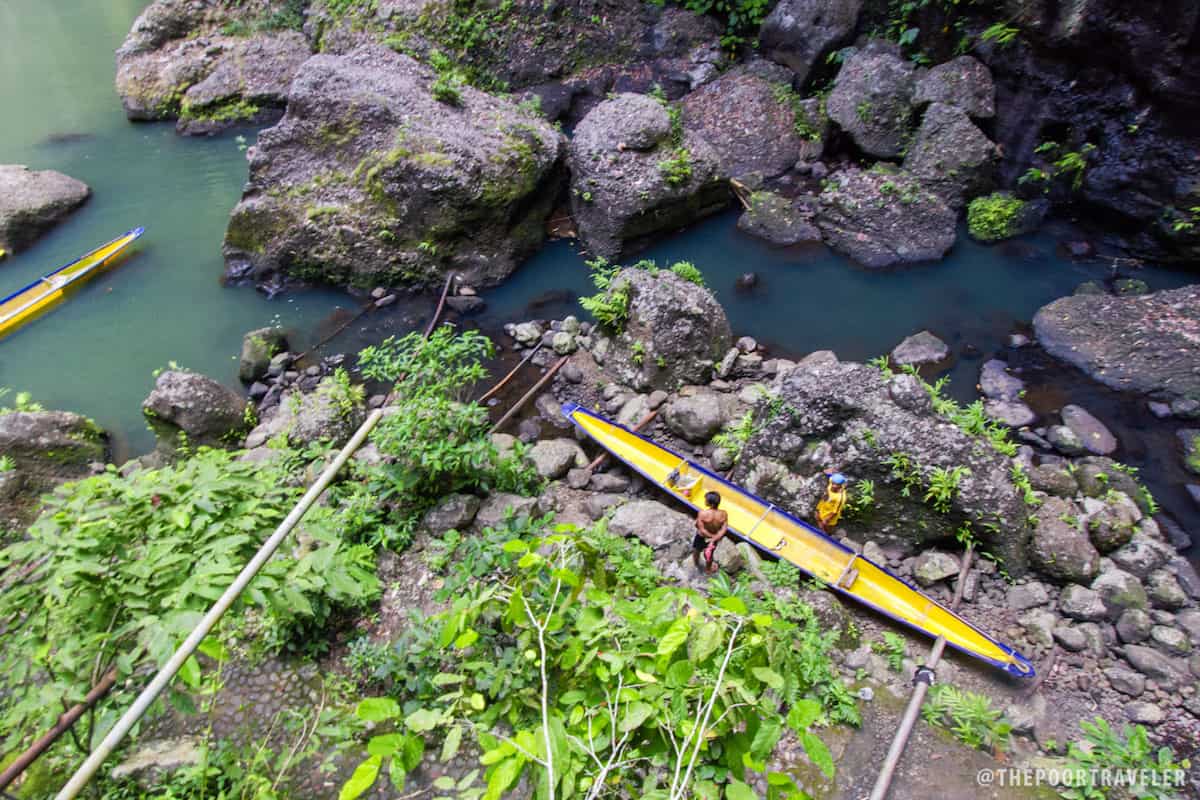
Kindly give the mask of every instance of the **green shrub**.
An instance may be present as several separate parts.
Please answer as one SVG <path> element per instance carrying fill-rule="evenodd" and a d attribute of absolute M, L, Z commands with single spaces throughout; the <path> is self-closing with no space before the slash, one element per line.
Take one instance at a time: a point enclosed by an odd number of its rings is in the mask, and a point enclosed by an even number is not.
<path fill-rule="evenodd" d="M 674 150 L 668 158 L 658 162 L 658 168 L 667 184 L 674 187 L 685 185 L 692 177 L 691 153 L 687 148 L 680 147 Z"/>
<path fill-rule="evenodd" d="M 670 268 L 670 271 L 683 279 L 702 287 L 706 286 L 703 275 L 697 267 L 690 262 L 684 261 L 674 263 Z"/>
<path fill-rule="evenodd" d="M 1102 718 L 1098 717 L 1092 722 L 1080 722 L 1083 739 L 1068 746 L 1067 769 L 1090 777 L 1102 772 L 1139 771 L 1139 783 L 1132 786 L 1095 786 L 1090 778 L 1085 785 L 1063 787 L 1060 791 L 1061 796 L 1070 800 L 1103 800 L 1135 796 L 1144 800 L 1175 800 L 1185 785 L 1179 778 L 1191 765 L 1187 758 L 1177 763 L 1169 747 L 1152 748 L 1145 727 L 1123 725 L 1119 734 Z"/>
<path fill-rule="evenodd" d="M 922 710 L 922 717 L 931 725 L 948 728 L 957 739 L 968 746 L 994 753 L 1002 753 L 1007 747 L 1012 726 L 999 709 L 993 707 L 989 698 L 985 695 L 959 689 L 949 684 L 939 684 L 930 688 L 928 698 Z"/>
<path fill-rule="evenodd" d="M 0 654 L 0 719 L 7 734 L 3 749 L 15 747 L 29 734 L 47 729 L 61 712 L 58 697 L 74 703 L 113 665 L 122 679 L 141 668 L 163 663 L 299 498 L 302 489 L 288 487 L 282 468 L 271 463 L 242 463 L 226 452 L 201 449 L 190 459 L 162 470 L 141 470 L 123 478 L 115 469 L 60 488 L 46 500 L 46 512 L 29 528 L 27 540 L 0 550 L 0 571 L 41 563 L 32 573 L 0 595 L 0 618 L 10 622 Z M 303 522 L 304 547 L 284 548 L 267 563 L 234 607 L 255 609 L 255 626 L 271 649 L 301 648 L 338 608 L 359 607 L 379 593 L 370 549 L 344 541 L 335 510 L 316 506 Z M 101 702 L 100 723 L 126 700 L 118 690 Z M 193 687 L 200 676 L 194 657 L 180 674 Z"/>
<path fill-rule="evenodd" d="M 595 295 L 580 298 L 580 304 L 597 322 L 600 326 L 614 333 L 621 333 L 628 318 L 630 295 L 630 288 L 627 282 L 614 280 L 621 269 L 620 265 L 610 265 L 603 257 L 587 262 L 591 274 L 592 282 L 598 291 Z"/>
<path fill-rule="evenodd" d="M 969 231 L 974 238 L 987 242 L 1001 240 L 1015 235 L 1018 221 L 1025 206 L 1025 201 L 1005 193 L 995 193 L 973 199 L 968 206 L 967 216 Z"/>

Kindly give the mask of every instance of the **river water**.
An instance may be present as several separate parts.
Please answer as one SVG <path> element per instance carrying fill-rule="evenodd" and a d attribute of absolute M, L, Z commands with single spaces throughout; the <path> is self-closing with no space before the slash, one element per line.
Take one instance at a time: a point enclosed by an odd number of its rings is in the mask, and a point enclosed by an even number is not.
<path fill-rule="evenodd" d="M 72 299 L 0 343 L 0 385 L 31 392 L 44 406 L 85 412 L 113 434 L 121 455 L 148 451 L 153 441 L 140 416 L 140 404 L 153 386 L 153 372 L 174 362 L 236 386 L 236 358 L 245 330 L 276 323 L 295 331 L 294 348 L 318 339 L 358 304 L 334 290 L 294 293 L 271 300 L 251 289 L 222 287 L 220 246 L 225 224 L 246 177 L 244 150 L 256 133 L 245 130 L 206 140 L 176 137 L 172 125 L 127 123 L 113 87 L 114 54 L 145 0 L 3 0 L 0 17 L 0 162 L 60 170 L 88 183 L 95 194 L 80 211 L 29 250 L 0 263 L 0 297 L 137 224 L 148 229 L 130 258 L 77 293 Z M 908 334 L 929 327 L 961 354 L 968 345 L 987 355 L 1003 350 L 1009 334 L 1027 323 L 1039 306 L 1109 272 L 1104 264 L 1073 263 L 1060 255 L 1057 230 L 994 247 L 979 246 L 962 235 L 950 256 L 940 263 L 887 271 L 863 271 L 825 248 L 775 249 L 738 232 L 731 211 L 664 238 L 643 255 L 665 262 L 686 259 L 698 265 L 728 311 L 736 335 L 752 334 L 779 354 L 795 355 L 830 348 L 844 358 L 863 359 L 886 352 Z M 591 289 L 577 243 L 555 240 L 530 259 L 507 284 L 486 293 L 485 329 L 513 320 L 578 313 L 574 297 Z M 1150 465 L 1147 476 L 1182 517 L 1195 519 L 1181 489 L 1182 475 L 1159 451 L 1131 442 L 1126 447 L 1132 460 Z M 350 349 L 417 323 L 413 307 L 402 307 L 354 326 L 332 346 Z M 1093 410 L 1136 439 L 1148 423 L 1124 401 L 1096 391 Z M 961 356 L 951 368 L 953 395 L 973 398 L 980 360 Z M 1183 285 L 1190 276 L 1149 266 L 1137 274 L 1156 289 Z M 755 290 L 738 292 L 736 276 L 753 271 L 761 278 Z M 1088 391 L 1085 383 L 1072 379 L 1074 392 Z"/>

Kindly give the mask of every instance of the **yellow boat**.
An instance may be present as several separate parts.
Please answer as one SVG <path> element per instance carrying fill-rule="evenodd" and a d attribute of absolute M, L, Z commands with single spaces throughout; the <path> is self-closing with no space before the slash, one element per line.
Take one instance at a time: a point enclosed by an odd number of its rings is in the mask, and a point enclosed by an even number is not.
<path fill-rule="evenodd" d="M 563 414 L 609 452 L 649 480 L 694 509 L 698 509 L 706 492 L 715 491 L 722 496 L 721 509 L 727 511 L 729 530 L 761 550 L 785 560 L 825 582 L 830 587 L 895 620 L 933 637 L 944 636 L 947 644 L 1019 677 L 1034 676 L 1033 664 L 1012 649 L 996 641 L 953 612 L 929 598 L 899 578 L 797 518 L 664 447 L 658 445 L 575 403 L 563 405 Z"/>
<path fill-rule="evenodd" d="M 103 245 L 0 300 L 0 338 L 6 335 L 63 299 L 68 288 L 80 284 L 101 271 L 119 254 L 145 232 L 142 227 L 138 227 Z"/>

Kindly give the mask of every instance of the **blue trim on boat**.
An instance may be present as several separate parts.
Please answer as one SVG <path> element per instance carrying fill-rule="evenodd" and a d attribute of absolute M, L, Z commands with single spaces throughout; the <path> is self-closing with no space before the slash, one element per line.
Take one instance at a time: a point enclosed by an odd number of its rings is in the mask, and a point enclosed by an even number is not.
<path fill-rule="evenodd" d="M 569 401 L 562 404 L 562 414 L 575 425 L 588 433 L 574 418 L 575 413 L 582 414 L 622 430 L 659 448 L 686 463 L 692 468 L 724 486 L 771 508 L 785 518 L 850 555 L 855 554 L 853 550 L 779 507 L 736 485 L 676 452 L 576 403 Z M 1027 667 L 1027 671 L 1021 671 L 1016 665 L 999 661 L 958 646 L 947 639 L 946 643 L 960 652 L 1001 669 L 1009 674 L 1025 678 L 1035 677 L 1035 669 L 1030 661 L 1010 647 L 999 642 L 956 613 L 946 608 L 885 568 L 859 554 L 858 559 L 869 563 L 885 574 L 921 595 L 958 619 L 977 633 Z M 893 620 L 925 635 L 932 635 L 929 631 L 833 584 L 825 584 L 830 588 Z M 656 480 L 619 454 L 609 450 L 611 454 L 654 484 L 659 485 Z M 735 535 L 760 550 L 777 558 L 779 555 L 731 529 Z M 693 509 L 699 507 L 680 496 L 671 494 Z M 789 559 L 785 560 L 812 576 L 809 571 Z"/>
<path fill-rule="evenodd" d="M 0 300 L 0 304 L 8 302 L 48 279 L 87 258 L 99 251 L 128 236 L 134 236 L 126 246 L 131 244 L 144 233 L 144 227 L 140 226 L 124 233 L 80 256 L 51 272 L 46 274 Z M 123 252 L 124 248 L 113 255 Z"/>

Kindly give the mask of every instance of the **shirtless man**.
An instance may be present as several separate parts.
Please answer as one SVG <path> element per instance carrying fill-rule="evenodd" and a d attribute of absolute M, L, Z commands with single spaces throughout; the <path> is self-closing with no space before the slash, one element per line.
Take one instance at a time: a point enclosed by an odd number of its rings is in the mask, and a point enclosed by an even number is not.
<path fill-rule="evenodd" d="M 722 498 L 719 493 L 710 491 L 705 496 L 706 508 L 700 511 L 695 522 L 697 533 L 693 540 L 693 562 L 699 570 L 701 552 L 705 558 L 707 574 L 715 573 L 718 567 L 714 560 L 715 550 L 720 540 L 726 535 L 728 528 L 728 516 L 726 512 L 718 509 Z"/>

